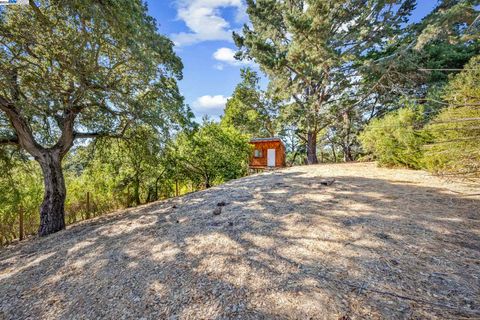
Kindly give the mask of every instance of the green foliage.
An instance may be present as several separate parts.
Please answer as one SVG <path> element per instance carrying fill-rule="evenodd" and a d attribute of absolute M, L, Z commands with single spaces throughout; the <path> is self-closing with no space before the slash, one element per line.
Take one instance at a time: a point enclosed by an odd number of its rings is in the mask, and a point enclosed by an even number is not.
<path fill-rule="evenodd" d="M 202 126 L 198 129 L 191 133 L 185 131 L 179 135 L 176 141 L 174 154 L 174 158 L 178 159 L 179 166 L 184 173 L 189 175 L 198 184 L 203 183 L 204 187 L 208 188 L 214 184 L 219 183 L 240 177 L 247 173 L 248 165 L 248 161 L 251 150 L 248 137 L 238 132 L 235 128 L 219 124 L 205 120 Z"/>
<path fill-rule="evenodd" d="M 18 6 L 9 6 L 0 11 L 0 145 L 15 145 L 29 154 L 39 163 L 44 177 L 45 197 L 40 209 L 40 222 L 39 235 L 44 236 L 65 228 L 64 207 L 67 192 L 62 171 L 62 161 L 78 139 L 94 139 L 108 137 L 122 138 L 129 130 L 147 127 L 168 136 L 171 130 L 179 130 L 182 125 L 188 125 L 192 114 L 184 104 L 177 85 L 177 80 L 181 79 L 183 65 L 173 50 L 173 42 L 157 32 L 157 23 L 147 13 L 147 9 L 141 0 L 100 1 L 74 0 L 68 1 L 41 0 Z M 134 173 L 124 172 L 126 178 L 133 181 L 134 203 L 140 204 L 140 172 L 144 171 L 143 163 L 130 163 Z M 128 155 L 137 152 L 138 143 L 124 146 Z"/>
<path fill-rule="evenodd" d="M 35 162 L 30 160 L 22 154 L 15 148 L 5 148 L 0 150 L 0 168 L 2 168 L 2 175 L 0 175 L 0 246 L 10 242 L 19 237 L 19 232 L 20 214 L 23 214 L 24 224 L 24 235 L 36 234 L 39 219 L 38 214 L 38 206 L 40 205 L 43 193 L 41 173 L 39 167 Z"/>
<path fill-rule="evenodd" d="M 423 47 L 422 54 L 419 63 L 424 68 L 433 70 L 425 72 L 426 78 L 425 83 L 427 83 L 431 86 L 440 86 L 445 85 L 448 81 L 448 73 L 440 69 L 462 69 L 473 56 L 480 54 L 480 41 L 477 39 L 472 41 L 456 43 L 440 42 L 438 40 Z"/>
<path fill-rule="evenodd" d="M 424 105 L 429 116 L 433 116 L 443 107 L 435 101 L 449 80 L 448 76 L 457 69 L 461 69 L 474 56 L 480 54 L 480 31 L 477 17 L 480 13 L 477 5 L 479 1 L 459 0 L 443 0 L 438 2 L 433 11 L 417 23 L 405 25 L 397 39 L 388 43 L 383 49 L 377 52 L 370 52 L 367 58 L 363 63 L 367 63 L 370 67 L 361 70 L 363 87 L 372 93 L 372 100 L 366 100 L 364 107 L 372 110 L 372 114 L 376 117 L 403 107 L 402 102 L 406 97 Z"/>
<path fill-rule="evenodd" d="M 274 136 L 275 132 L 274 123 L 275 110 L 276 108 L 275 103 L 267 98 L 264 92 L 259 89 L 259 77 L 257 73 L 248 68 L 241 70 L 241 74 L 242 82 L 237 85 L 232 96 L 227 103 L 221 121 L 221 123 L 227 126 L 233 126 L 241 132 L 254 137 L 269 137 Z"/>
<path fill-rule="evenodd" d="M 480 36 L 478 20 L 478 1 L 439 1 L 432 12 L 419 22 L 407 27 L 398 42 L 386 47 L 384 52 L 373 53 L 379 63 L 373 67 L 371 72 L 364 74 L 365 84 L 370 84 L 376 93 L 376 116 L 403 107 L 403 96 L 421 103 L 423 115 L 415 127 L 415 118 L 401 122 L 400 112 L 407 113 L 412 111 L 401 111 L 396 114 L 389 113 L 385 118 L 372 121 L 362 135 L 362 143 L 366 151 L 372 152 L 379 162 L 388 165 L 402 165 L 415 168 L 426 168 L 434 172 L 452 174 L 457 173 L 472 174 L 478 170 L 478 151 L 476 142 L 478 138 L 477 123 L 471 120 L 467 121 L 461 120 L 478 118 L 478 91 L 479 73 L 467 69 L 479 70 L 477 57 L 465 71 L 452 79 L 449 75 L 455 74 L 458 69 L 462 69 L 470 59 L 480 53 Z M 426 144 L 421 155 L 419 143 Z M 403 150 L 412 150 L 406 156 Z M 374 141 L 377 133 L 380 141 Z"/>
<path fill-rule="evenodd" d="M 159 182 L 165 182 L 162 180 L 165 169 L 162 164 L 164 147 L 158 134 L 146 125 L 127 132 L 125 139 L 104 139 L 76 151 L 66 163 L 67 170 L 67 185 L 70 191 L 67 201 L 67 206 L 77 206 L 85 202 L 85 192 L 91 192 L 95 200 L 94 209 L 99 213 L 122 207 L 127 207 L 159 199 Z M 83 168 L 81 163 L 85 164 Z"/>
<path fill-rule="evenodd" d="M 416 41 L 415 48 L 419 49 L 434 41 L 441 41 L 441 43 L 447 43 L 451 44 L 464 43 L 474 40 L 478 40 L 480 35 L 476 34 L 477 28 L 474 24 L 478 18 L 478 0 L 440 0 L 432 12 L 424 18 L 421 22 L 414 26 L 418 33 Z"/>
<path fill-rule="evenodd" d="M 182 63 L 173 51 L 173 43 L 163 35 L 158 34 L 154 20 L 146 14 L 146 10 L 140 0 L 125 0 L 105 3 L 77 0 L 65 3 L 51 0 L 35 1 L 39 5 L 9 6 L 0 17 L 0 96 L 27 117 L 37 143 L 46 147 L 54 146 L 66 132 L 65 122 L 69 115 L 75 115 L 73 130 L 91 133 L 95 136 L 121 133 L 128 123 L 147 123 L 158 128 L 168 129 L 171 125 L 185 122 L 183 100 L 178 91 L 176 80 L 182 77 Z M 7 123 L 3 130 L 11 136 L 23 136 Z M 3 107 L 0 118 L 10 117 Z M 80 133 L 73 138 L 83 138 Z M 132 9 L 127 14 L 125 8 Z"/>
<path fill-rule="evenodd" d="M 421 110 L 410 106 L 388 114 L 382 118 L 374 119 L 365 129 L 361 134 L 359 138 L 365 151 L 373 154 L 379 165 L 384 166 L 394 167 L 398 166 L 418 169 L 422 167 L 423 147 L 428 140 L 428 136 L 419 130 L 423 121 L 423 116 Z"/>
<path fill-rule="evenodd" d="M 111 211 L 174 196 L 177 184 L 179 193 L 196 190 L 243 176 L 247 173 L 250 148 L 248 137 L 240 133 L 233 127 L 206 121 L 202 126 L 191 131 L 181 131 L 175 140 L 165 139 L 149 126 L 141 126 L 127 131 L 124 139 L 98 139 L 94 142 L 74 148 L 64 161 L 63 165 L 67 190 L 66 209 L 66 223 L 70 224 L 104 214 Z M 14 147 L 0 149 L 0 164 L 5 174 L 0 177 L 0 200 L 2 204 L 0 211 L 0 246 L 6 244 L 19 237 L 19 213 L 23 212 L 25 235 L 33 235 L 39 226 L 38 208 L 43 196 L 42 176 L 38 164 Z M 90 200 L 87 205 L 87 192 Z"/>
<path fill-rule="evenodd" d="M 91 218 L 118 209 L 141 204 L 172 196 L 172 177 L 168 176 L 164 154 L 165 145 L 154 130 L 146 125 L 127 132 L 125 139 L 100 139 L 93 143 L 75 148 L 65 160 L 63 165 L 68 193 L 65 205 L 67 224 Z M 5 173 L 0 179 L 0 200 L 2 204 L 0 211 L 0 246 L 19 237 L 19 213 L 23 212 L 25 235 L 35 234 L 39 224 L 38 209 L 43 196 L 42 178 L 38 164 L 19 152 L 17 148 L 9 147 L 0 150 L 0 164 Z M 89 196 L 89 204 L 87 204 L 87 192 Z"/>
<path fill-rule="evenodd" d="M 445 91 L 445 99 L 450 106 L 444 109 L 438 116 L 434 118 L 428 127 L 426 128 L 433 138 L 433 143 L 427 146 L 425 157 L 426 168 L 438 174 L 459 175 L 470 177 L 476 177 L 480 176 L 480 65 L 480 56 L 476 56 L 466 65 L 464 70 L 450 81 Z"/>
<path fill-rule="evenodd" d="M 270 79 L 270 90 L 279 99 L 283 100 L 281 111 L 283 119 L 290 125 L 295 125 L 297 134 L 301 140 L 307 141 L 307 156 L 309 165 L 317 162 L 316 152 L 317 136 L 322 129 L 336 123 L 343 113 L 350 111 L 369 88 L 358 88 L 357 83 L 359 69 L 368 69 L 369 52 L 379 51 L 396 38 L 414 5 L 414 0 L 376 1 L 333 1 L 311 0 L 291 1 L 249 0 L 247 11 L 252 25 L 245 26 L 242 35 L 234 34 L 235 41 L 240 50 L 237 57 L 255 60 Z"/>
<path fill-rule="evenodd" d="M 447 107 L 440 110 L 408 107 L 389 114 L 382 118 L 373 120 L 366 128 L 360 137 L 364 150 L 372 154 L 378 161 L 380 165 L 393 166 L 404 166 L 417 169 L 424 168 L 435 173 L 453 176 L 474 177 L 480 176 L 480 66 L 480 55 L 471 59 L 462 72 L 451 78 L 449 82 L 438 99 L 442 99 Z"/>

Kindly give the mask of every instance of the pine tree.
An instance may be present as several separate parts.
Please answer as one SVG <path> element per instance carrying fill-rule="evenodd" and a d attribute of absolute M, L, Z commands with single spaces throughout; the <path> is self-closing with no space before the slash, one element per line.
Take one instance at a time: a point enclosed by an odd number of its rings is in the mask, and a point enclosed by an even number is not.
<path fill-rule="evenodd" d="M 307 143 L 307 159 L 309 164 L 317 163 L 316 146 L 318 133 L 338 118 L 336 113 L 342 114 L 355 107 L 358 103 L 348 104 L 334 110 L 347 90 L 358 95 L 357 100 L 363 100 L 362 91 L 354 88 L 358 86 L 359 69 L 368 67 L 369 63 L 365 59 L 371 51 L 381 50 L 398 35 L 414 7 L 414 0 L 380 1 L 365 1 L 289 0 L 285 1 L 269 0 L 248 0 L 247 12 L 251 21 L 251 26 L 245 26 L 242 34 L 234 34 L 235 41 L 240 50 L 236 57 L 255 60 L 270 78 L 272 91 L 278 96 L 284 99 L 291 121 L 296 123 L 298 136 Z"/>

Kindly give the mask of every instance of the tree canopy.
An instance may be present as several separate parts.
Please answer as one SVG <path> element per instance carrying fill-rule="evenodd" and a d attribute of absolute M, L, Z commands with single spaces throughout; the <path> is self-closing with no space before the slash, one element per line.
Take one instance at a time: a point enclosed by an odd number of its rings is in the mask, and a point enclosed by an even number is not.
<path fill-rule="evenodd" d="M 444 90 L 444 99 L 448 104 L 428 125 L 425 129 L 433 138 L 432 144 L 427 145 L 425 155 L 426 168 L 440 174 L 457 175 L 465 177 L 480 177 L 480 80 L 480 55 L 475 57 L 467 64 L 462 72 L 452 78 Z"/>
<path fill-rule="evenodd" d="M 191 132 L 185 131 L 178 136 L 173 150 L 173 157 L 177 161 L 178 169 L 189 175 L 198 184 L 202 184 L 206 188 L 210 188 L 214 182 L 223 182 L 244 175 L 246 172 L 248 159 L 251 151 L 248 142 L 248 137 L 240 133 L 234 128 L 230 126 L 224 126 L 205 119 L 201 127 Z"/>
<path fill-rule="evenodd" d="M 121 2 L 133 10 L 127 14 L 124 10 L 116 10 L 118 3 L 108 2 L 70 1 L 65 5 L 53 1 L 43 0 L 24 6 L 11 6 L 0 13 L 0 132 L 0 143 L 18 145 L 38 161 L 43 173 L 45 188 L 45 197 L 41 209 L 41 220 L 39 234 L 44 235 L 64 228 L 64 204 L 66 192 L 61 165 L 62 160 L 78 138 L 121 137 L 129 127 L 145 124 L 160 130 L 167 130 L 173 126 L 187 122 L 189 113 L 185 108 L 175 80 L 181 79 L 182 63 L 172 50 L 173 42 L 156 32 L 155 21 L 147 15 L 145 7 L 140 0 Z"/>
<path fill-rule="evenodd" d="M 242 34 L 234 34 L 235 41 L 240 50 L 237 56 L 244 59 L 253 59 L 269 77 L 271 90 L 286 101 L 285 110 L 290 121 L 296 124 L 298 137 L 307 142 L 308 163 L 317 163 L 316 147 L 317 135 L 323 128 L 327 127 L 338 114 L 345 114 L 347 119 L 349 110 L 357 103 L 352 101 L 352 95 L 361 100 L 364 93 L 358 87 L 359 69 L 367 67 L 369 53 L 380 50 L 389 44 L 400 32 L 414 6 L 414 0 L 399 1 L 323 1 L 319 0 L 297 1 L 249 0 L 247 10 L 252 26 L 245 26 Z"/>
<path fill-rule="evenodd" d="M 228 100 L 221 120 L 222 124 L 235 127 L 241 131 L 255 137 L 270 137 L 275 135 L 276 129 L 275 120 L 277 109 L 276 101 L 268 98 L 267 93 L 262 91 L 259 87 L 260 76 L 256 72 L 249 68 L 241 69 L 241 75 L 242 81 L 236 87 L 231 98 Z"/>

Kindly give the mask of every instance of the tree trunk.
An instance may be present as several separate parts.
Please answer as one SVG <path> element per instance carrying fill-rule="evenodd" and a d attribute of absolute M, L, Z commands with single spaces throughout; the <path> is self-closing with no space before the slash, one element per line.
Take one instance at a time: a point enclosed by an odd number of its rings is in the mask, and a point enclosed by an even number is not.
<path fill-rule="evenodd" d="M 344 112 L 343 116 L 344 124 L 344 132 L 345 136 L 343 145 L 344 157 L 344 161 L 346 162 L 353 161 L 353 157 L 351 151 L 351 144 L 350 137 L 351 131 L 350 116 L 348 112 Z"/>
<path fill-rule="evenodd" d="M 343 147 L 344 156 L 344 160 L 345 162 L 349 162 L 354 160 L 352 154 L 351 149 L 351 145 L 349 144 Z"/>
<path fill-rule="evenodd" d="M 65 218 L 64 205 L 66 197 L 66 188 L 61 163 L 61 157 L 58 151 L 54 150 L 45 150 L 40 157 L 36 158 L 40 165 L 43 173 L 44 181 L 44 199 L 40 209 L 40 224 L 38 232 L 38 236 L 45 236 L 59 231 L 65 229 Z"/>
<path fill-rule="evenodd" d="M 295 164 L 296 158 L 298 154 L 298 150 L 297 149 L 294 153 L 292 160 L 290 165 L 293 166 Z"/>
<path fill-rule="evenodd" d="M 317 150 L 317 133 L 313 131 L 309 131 L 307 135 L 307 164 L 311 165 L 314 164 L 318 164 L 318 160 L 316 152 Z"/>
<path fill-rule="evenodd" d="M 134 182 L 134 198 L 135 206 L 139 206 L 141 204 L 140 193 L 140 181 L 138 175 L 135 175 Z"/>
<path fill-rule="evenodd" d="M 334 163 L 338 162 L 337 161 L 337 158 L 335 149 L 335 145 L 332 141 L 331 146 L 333 157 Z"/>
<path fill-rule="evenodd" d="M 157 178 L 155 182 L 155 192 L 154 194 L 155 200 L 156 202 L 159 198 L 158 191 L 158 184 L 162 176 L 161 176 L 157 177 Z"/>
<path fill-rule="evenodd" d="M 211 188 L 211 186 L 210 177 L 207 175 L 205 175 L 205 188 L 207 189 Z"/>
<path fill-rule="evenodd" d="M 90 219 L 91 218 L 90 211 L 90 192 L 87 192 L 86 195 L 86 219 Z"/>
<path fill-rule="evenodd" d="M 21 242 L 24 238 L 24 213 L 23 208 L 20 208 L 19 213 L 19 239 Z"/>

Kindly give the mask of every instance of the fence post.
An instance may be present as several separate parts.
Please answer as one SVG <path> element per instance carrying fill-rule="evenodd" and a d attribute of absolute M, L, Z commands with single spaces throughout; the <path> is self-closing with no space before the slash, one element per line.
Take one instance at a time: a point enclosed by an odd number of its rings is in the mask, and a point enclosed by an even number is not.
<path fill-rule="evenodd" d="M 19 238 L 21 242 L 24 238 L 24 215 L 23 208 L 20 208 L 19 213 Z"/>
<path fill-rule="evenodd" d="M 90 219 L 90 192 L 87 192 L 86 196 L 87 208 L 86 219 Z"/>

